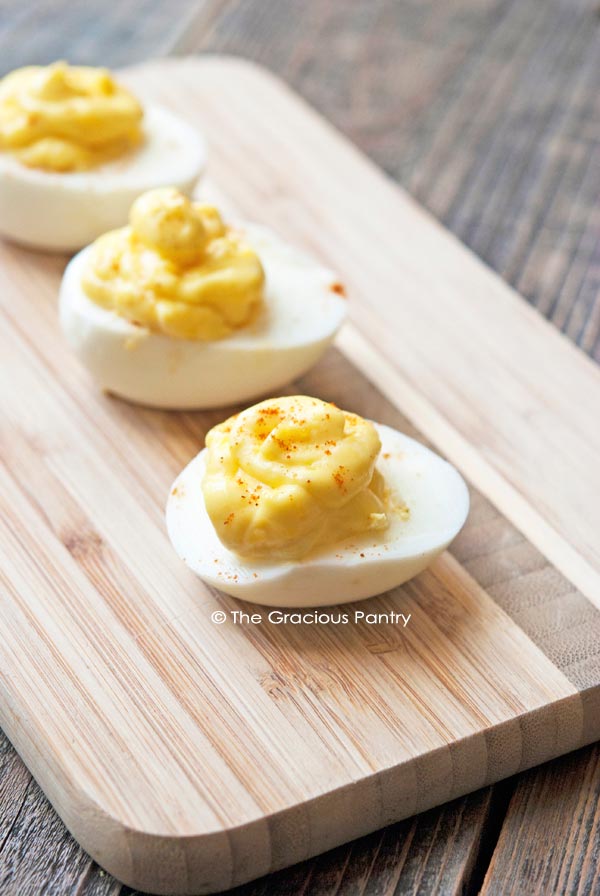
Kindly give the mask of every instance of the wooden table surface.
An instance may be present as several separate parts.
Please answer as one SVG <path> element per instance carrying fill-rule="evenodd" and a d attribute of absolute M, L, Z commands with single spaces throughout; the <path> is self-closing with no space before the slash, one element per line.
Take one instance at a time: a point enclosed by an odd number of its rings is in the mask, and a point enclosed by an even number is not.
<path fill-rule="evenodd" d="M 152 56 L 210 51 L 247 56 L 279 73 L 587 353 L 600 362 L 599 232 L 600 140 L 600 10 L 596 0 L 374 0 L 207 0 L 196 4 L 185 0 L 124 0 L 113 6 L 81 0 L 42 0 L 37 4 L 0 0 L 0 72 L 25 64 L 64 58 L 74 62 L 120 66 Z M 397 825 L 235 891 L 236 896 L 283 894 L 309 896 L 402 896 L 406 894 L 600 894 L 600 747 L 596 745 Z M 125 896 L 132 893 L 97 867 L 71 838 L 6 739 L 0 733 L 0 895 L 5 896 Z"/>

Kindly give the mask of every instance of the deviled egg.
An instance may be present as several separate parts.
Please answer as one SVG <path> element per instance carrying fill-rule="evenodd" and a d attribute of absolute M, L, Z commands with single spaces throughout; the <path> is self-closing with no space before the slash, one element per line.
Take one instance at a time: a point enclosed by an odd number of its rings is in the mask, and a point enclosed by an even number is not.
<path fill-rule="evenodd" d="M 295 396 L 265 400 L 211 429 L 206 438 L 206 446 L 179 475 L 170 492 L 166 515 L 168 533 L 178 555 L 204 582 L 238 598 L 265 605 L 295 607 L 319 606 L 358 600 L 392 589 L 421 572 L 453 540 L 465 522 L 469 506 L 468 488 L 456 469 L 420 443 L 391 428 L 366 420 L 313 397 Z"/>
<path fill-rule="evenodd" d="M 81 248 L 106 231 L 124 224 L 131 204 L 139 194 L 157 186 L 174 185 L 188 194 L 205 166 L 205 142 L 190 125 L 166 109 L 152 105 L 145 107 L 105 69 L 73 66 L 60 62 L 46 67 L 34 66 L 17 69 L 0 80 L 0 235 L 29 246 L 56 251 L 69 251 Z"/>
<path fill-rule="evenodd" d="M 72 259 L 65 272 L 60 294 L 60 319 L 69 343 L 105 390 L 140 404 L 166 408 L 210 408 L 247 400 L 275 390 L 311 368 L 328 345 L 345 317 L 346 307 L 342 286 L 332 272 L 258 225 L 227 226 L 214 206 L 194 203 L 173 188 L 164 188 L 142 195 L 132 206 L 129 226 L 106 234 Z"/>

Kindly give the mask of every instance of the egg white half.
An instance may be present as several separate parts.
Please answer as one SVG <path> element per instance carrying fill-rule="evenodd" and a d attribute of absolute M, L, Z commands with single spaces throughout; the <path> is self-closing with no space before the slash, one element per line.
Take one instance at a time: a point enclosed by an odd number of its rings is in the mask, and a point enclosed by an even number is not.
<path fill-rule="evenodd" d="M 174 339 L 132 324 L 112 311 L 100 307 L 88 298 L 81 288 L 82 271 L 88 257 L 89 247 L 74 257 L 66 269 L 60 293 L 60 320 L 68 341 L 103 389 L 134 402 L 153 407 L 188 409 L 212 408 L 248 400 L 273 392 L 304 373 L 315 363 L 332 340 L 345 316 L 347 302 L 330 288 L 337 280 L 333 273 L 283 241 L 269 230 L 254 224 L 241 228 L 262 261 L 266 276 L 264 308 L 254 322 L 221 340 L 209 342 Z"/>
<path fill-rule="evenodd" d="M 181 473 L 171 489 L 166 512 L 168 534 L 178 555 L 208 585 L 249 602 L 278 607 L 315 607 L 355 601 L 382 593 L 400 585 L 426 568 L 448 545 L 461 529 L 468 515 L 469 495 L 466 484 L 455 468 L 420 443 L 387 426 L 375 424 L 383 446 L 377 464 L 394 498 L 403 501 L 409 509 L 408 520 L 394 513 L 389 528 L 330 546 L 297 562 L 249 562 L 240 558 L 222 544 L 206 510 L 201 487 L 205 467 L 206 449 L 199 453 Z"/>
<path fill-rule="evenodd" d="M 130 207 L 139 194 L 156 187 L 173 186 L 189 195 L 205 167 L 206 153 L 204 141 L 197 131 L 180 118 L 162 107 L 148 106 L 145 110 L 143 125 L 145 136 L 143 144 L 123 157 L 87 171 L 65 173 L 49 172 L 24 166 L 9 152 L 0 152 L 0 235 L 29 247 L 53 251 L 73 251 L 91 242 L 103 233 L 126 224 Z"/>

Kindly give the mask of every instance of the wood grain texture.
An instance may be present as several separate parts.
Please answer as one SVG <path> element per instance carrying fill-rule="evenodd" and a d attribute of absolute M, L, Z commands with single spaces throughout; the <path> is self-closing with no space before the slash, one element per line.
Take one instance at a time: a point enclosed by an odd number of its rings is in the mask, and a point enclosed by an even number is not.
<path fill-rule="evenodd" d="M 291 24 L 286 4 L 275 2 L 229 2 L 216 21 L 212 3 L 162 4 L 137 0 L 97 11 L 87 0 L 51 0 L 32 5 L 0 2 L 0 66 L 3 71 L 32 61 L 47 62 L 63 56 L 81 62 L 117 65 L 165 52 L 183 36 L 188 51 L 210 47 L 251 57 L 277 70 L 393 175 L 585 350 L 599 356 L 600 305 L 598 301 L 597 206 L 598 161 L 597 96 L 593 76 L 600 36 L 594 2 L 474 0 L 446 3 L 375 0 L 371 3 L 306 2 Z M 20 836 L 10 854 L 21 859 L 10 870 L 19 876 L 19 896 L 37 896 L 35 867 L 45 853 L 34 848 L 36 837 L 53 823 L 49 807 L 41 824 L 39 814 L 7 836 L 6 846 Z M 48 876 L 47 894 L 71 894 L 71 839 L 57 828 L 62 848 L 64 878 Z M 573 836 L 558 850 L 538 849 L 536 856 L 548 869 L 576 859 L 577 842 Z M 578 764 L 560 785 L 570 792 L 582 791 L 586 762 L 578 753 Z M 417 838 L 411 841 L 410 859 L 427 861 L 428 845 Z M 307 896 L 327 892 L 320 882 L 293 879 Z M 262 885 L 260 892 L 285 892 L 285 873 Z M 339 885 L 339 896 L 359 891 L 347 873 Z M 423 879 L 421 892 L 446 892 L 444 876 L 431 891 Z M 0 758 L 12 775 L 14 754 L 6 751 Z M 78 896 L 91 892 L 87 878 L 77 885 Z M 365 884 L 367 892 L 377 875 L 377 859 Z M 0 818 L 10 816 L 4 789 Z M 403 892 L 405 878 L 402 873 L 396 886 Z M 527 838 L 532 851 L 537 845 L 533 834 Z"/>
<path fill-rule="evenodd" d="M 536 643 L 449 554 L 417 580 L 368 605 L 411 612 L 411 626 L 402 634 L 363 627 L 284 630 L 280 627 L 211 627 L 209 615 L 216 599 L 175 560 L 161 523 L 163 498 L 177 469 L 196 449 L 219 413 L 170 415 L 141 410 L 97 395 L 74 359 L 56 351 L 55 297 L 62 263 L 5 246 L 1 252 L 9 290 L 1 299 L 6 322 L 0 341 L 11 376 L 4 384 L 2 503 L 13 524 L 2 532 L 3 580 L 8 597 L 3 606 L 3 720 L 7 731 L 67 823 L 88 850 L 122 879 L 158 891 L 203 892 L 257 876 L 569 750 L 598 735 L 598 716 L 567 672 L 548 659 L 544 648 L 546 609 L 541 588 Z M 257 70 L 218 60 L 203 63 L 153 64 L 131 75 L 138 90 L 160 95 L 168 81 L 174 96 L 199 113 L 222 157 L 215 169 L 241 211 L 264 204 L 264 188 L 270 191 L 267 219 L 314 249 L 310 215 L 320 217 L 324 236 L 330 225 L 328 158 L 337 154 L 343 179 L 348 158 L 357 195 L 373 183 L 378 202 L 392 186 L 372 180 L 373 172 L 280 88 Z M 408 423 L 337 353 L 305 382 L 325 397 L 406 429 Z M 281 170 L 261 180 L 263 133 L 274 118 L 289 124 L 288 156 L 299 128 L 314 160 L 296 173 L 324 205 L 300 204 Z M 473 260 L 400 198 L 398 220 L 390 213 L 389 228 L 411 229 L 401 215 L 412 216 L 415 247 L 423 229 L 454 271 L 463 267 L 466 284 Z M 244 171 L 226 147 L 240 142 L 243 108 L 233 115 L 240 82 L 256 107 L 252 142 L 246 136 Z M 521 558 L 511 558 L 516 577 L 549 564 L 528 544 Z M 361 294 L 361 273 L 347 260 L 347 279 L 368 323 L 372 310 Z M 565 350 L 564 376 L 587 384 L 588 368 Z M 522 317 L 515 303 L 515 319 L 552 346 L 553 335 L 535 318 Z M 580 653 L 596 697 L 596 649 L 584 644 Z M 216 81 L 226 99 L 231 121 L 210 103 Z M 349 255 L 356 239 L 348 228 L 336 234 Z M 474 271 L 502 298 L 501 286 L 475 266 Z M 381 252 L 371 259 L 373 279 L 386 264 Z M 476 502 L 470 526 L 477 526 L 487 506 Z M 320 252 L 336 261 L 324 237 Z M 40 402 L 22 402 L 23 395 L 44 397 Z M 319 189 L 318 169 L 322 164 L 326 175 Z M 419 275 L 409 266 L 403 281 Z M 590 606 L 591 627 L 600 615 Z"/>
<path fill-rule="evenodd" d="M 476 862 L 490 829 L 495 830 L 494 818 L 502 813 L 511 789 L 509 782 L 487 788 L 328 852 L 318 857 L 228 892 L 232 896 L 295 896 L 299 893 L 322 896 L 360 894 L 364 896 L 433 893 L 458 894 L 475 891 L 480 880 Z M 40 892 L 94 896 L 131 896 L 138 892 L 122 886 L 94 863 L 72 839 L 45 799 L 37 784 L 31 779 L 28 789 L 31 795 L 21 809 L 21 824 L 9 842 L 11 856 L 1 863 L 0 892 L 5 896 L 37 896 Z M 16 759 L 24 779 L 29 777 L 20 760 Z M 19 848 L 30 855 L 15 854 Z"/>
<path fill-rule="evenodd" d="M 502 791 L 509 788 L 503 785 L 481 791 L 393 826 L 267 878 L 230 891 L 231 896 L 264 896 L 273 892 L 281 896 L 295 896 L 300 893 L 315 896 L 335 896 L 341 894 L 360 896 L 417 896 L 424 893 L 446 894 L 450 896 L 476 892 L 479 884 L 476 863 L 486 839 L 486 831 L 493 829 L 493 814 L 502 811 L 506 796 Z"/>
<path fill-rule="evenodd" d="M 593 749 L 576 753 L 541 769 L 534 775 L 524 775 L 513 795 L 495 852 L 482 888 L 482 893 L 489 896 L 501 893 L 574 893 L 586 896 L 600 891 L 600 821 L 598 815 L 598 805 L 600 801 L 600 749 L 598 745 Z M 574 775 L 581 779 L 581 788 L 575 788 L 571 785 Z M 535 844 L 532 849 L 532 833 L 535 829 Z"/>
<path fill-rule="evenodd" d="M 600 269 L 598 249 L 598 183 L 600 179 L 597 84 L 600 73 L 600 32 L 595 0 L 550 0 L 546 3 L 484 0 L 452 0 L 446 3 L 380 0 L 367 4 L 360 2 L 298 4 L 292 9 L 273 0 L 254 4 L 241 1 L 215 22 L 205 42 L 213 50 L 247 56 L 276 70 L 468 245 L 582 348 L 600 361 L 600 313 L 597 300 Z"/>
<path fill-rule="evenodd" d="M 451 545 L 450 552 L 494 600 L 580 691 L 589 702 L 586 719 L 591 728 L 600 717 L 600 698 L 595 685 L 600 679 L 600 613 L 499 511 L 489 499 L 472 489 L 469 522 Z M 299 384 L 308 393 L 318 391 L 334 403 L 343 404 L 348 382 L 354 380 L 354 372 L 342 355 L 331 352 L 325 360 Z M 422 435 L 408 419 L 389 406 L 371 385 L 368 389 L 364 385 L 356 390 L 354 399 L 358 412 L 367 417 L 369 413 L 416 438 L 423 439 Z"/>

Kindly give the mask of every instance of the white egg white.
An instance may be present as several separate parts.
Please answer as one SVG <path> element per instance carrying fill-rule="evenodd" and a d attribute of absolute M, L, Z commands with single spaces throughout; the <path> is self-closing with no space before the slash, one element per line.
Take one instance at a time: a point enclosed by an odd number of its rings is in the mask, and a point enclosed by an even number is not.
<path fill-rule="evenodd" d="M 140 146 L 123 157 L 86 171 L 62 173 L 24 167 L 12 153 L 0 152 L 0 235 L 26 246 L 51 251 L 74 251 L 91 242 L 103 233 L 126 224 L 130 207 L 141 193 L 160 186 L 173 186 L 189 195 L 205 167 L 206 153 L 204 141 L 197 131 L 180 118 L 161 106 L 145 107 L 143 126 L 146 139 Z"/>
<path fill-rule="evenodd" d="M 87 297 L 81 286 L 82 270 L 88 257 L 89 247 L 75 256 L 66 269 L 60 293 L 60 317 L 63 330 L 70 344 L 103 389 L 137 403 L 161 408 L 206 409 L 244 401 L 275 391 L 304 373 L 315 363 L 332 340 L 346 314 L 346 300 L 331 289 L 336 280 L 334 274 L 263 227 L 247 224 L 241 230 L 260 257 L 266 276 L 264 308 L 251 324 L 218 341 L 177 340 L 132 324 L 112 311 L 100 307 Z"/>
<path fill-rule="evenodd" d="M 375 424 L 383 447 L 377 465 L 391 491 L 392 500 L 404 502 L 409 511 L 408 518 L 393 513 L 388 529 L 329 546 L 297 562 L 250 562 L 239 557 L 223 545 L 206 511 L 201 485 L 204 473 L 206 450 L 199 453 L 181 473 L 171 489 L 166 512 L 167 529 L 176 552 L 193 571 L 209 585 L 235 597 L 254 603 L 280 607 L 312 607 L 351 602 L 379 594 L 398 586 L 422 571 L 444 550 L 461 529 L 468 514 L 469 496 L 466 484 L 455 468 L 420 443 L 384 425 Z"/>

